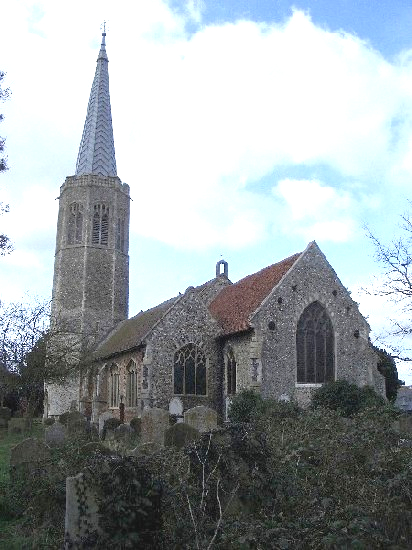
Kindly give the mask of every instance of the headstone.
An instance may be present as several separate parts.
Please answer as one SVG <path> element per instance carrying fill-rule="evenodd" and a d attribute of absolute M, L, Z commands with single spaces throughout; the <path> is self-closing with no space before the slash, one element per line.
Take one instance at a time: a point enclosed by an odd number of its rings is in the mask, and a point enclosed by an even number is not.
<path fill-rule="evenodd" d="M 59 421 L 67 427 L 68 434 L 83 433 L 87 430 L 88 423 L 84 415 L 77 411 L 70 411 L 61 415 Z"/>
<path fill-rule="evenodd" d="M 130 437 L 134 432 L 134 430 L 127 424 L 120 424 L 114 431 L 114 438 L 117 440 L 124 440 L 130 438 Z"/>
<path fill-rule="evenodd" d="M 107 411 L 99 415 L 98 421 L 99 427 L 99 436 L 102 437 L 103 432 L 104 424 L 107 419 L 115 417 L 111 411 Z"/>
<path fill-rule="evenodd" d="M 177 417 L 181 417 L 183 414 L 183 404 L 180 398 L 179 397 L 176 397 L 172 398 L 169 404 L 169 412 L 171 415 L 175 415 Z"/>
<path fill-rule="evenodd" d="M 209 431 L 215 429 L 217 426 L 217 415 L 216 411 L 208 407 L 200 405 L 188 410 L 184 414 L 184 422 L 197 429 L 201 433 Z"/>
<path fill-rule="evenodd" d="M 67 429 L 62 423 L 56 422 L 45 429 L 44 435 L 45 439 L 45 443 L 51 446 L 56 446 L 54 447 L 60 446 L 64 444 L 67 438 Z"/>
<path fill-rule="evenodd" d="M 83 548 L 82 541 L 86 536 L 93 532 L 98 530 L 99 517 L 97 504 L 95 495 L 91 488 L 86 486 L 83 474 L 81 472 L 76 476 L 66 478 L 66 501 L 65 524 L 65 548 Z"/>
<path fill-rule="evenodd" d="M 10 460 L 10 473 L 13 478 L 16 472 L 21 472 L 30 473 L 36 470 L 40 464 L 46 461 L 50 456 L 50 450 L 44 442 L 35 438 L 27 438 L 11 449 Z"/>
<path fill-rule="evenodd" d="M 143 411 L 141 419 L 142 420 L 141 427 L 141 444 L 149 443 L 149 442 L 164 446 L 164 435 L 166 430 L 169 426 L 169 414 L 166 410 L 158 408 L 148 408 Z"/>
<path fill-rule="evenodd" d="M 165 436 L 165 445 L 171 447 L 175 447 L 180 449 L 184 447 L 194 441 L 200 438 L 200 432 L 196 429 L 189 425 L 184 423 L 178 423 L 166 429 Z"/>
<path fill-rule="evenodd" d="M 8 421 L 10 420 L 11 416 L 11 410 L 7 407 L 0 407 L 0 428 L 7 428 L 8 426 Z"/>
<path fill-rule="evenodd" d="M 22 433 L 27 430 L 27 422 L 25 418 L 20 418 L 12 417 L 8 422 L 8 433 Z"/>

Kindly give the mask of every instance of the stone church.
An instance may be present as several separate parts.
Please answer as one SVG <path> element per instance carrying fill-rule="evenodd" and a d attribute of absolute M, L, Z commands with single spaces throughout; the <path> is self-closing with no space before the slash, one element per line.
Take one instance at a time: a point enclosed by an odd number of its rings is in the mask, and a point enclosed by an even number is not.
<path fill-rule="evenodd" d="M 109 410 L 118 415 L 121 402 L 125 405 L 126 420 L 139 415 L 145 407 L 169 408 L 171 401 L 178 402 L 184 410 L 200 404 L 212 407 L 224 420 L 231 397 L 244 388 L 253 388 L 264 396 L 307 404 L 312 391 L 325 382 L 337 379 L 346 379 L 359 385 L 369 385 L 384 394 L 384 380 L 377 369 L 378 358 L 370 345 L 368 324 L 316 243 L 311 241 L 304 250 L 233 283 L 229 280 L 227 263 L 223 260 L 217 263 L 215 277 L 200 286 L 188 288 L 184 293 L 128 319 L 129 270 L 128 265 L 130 190 L 117 176 L 109 91 L 108 60 L 103 34 L 74 176 L 69 176 L 60 188 L 53 289 L 51 327 L 63 342 L 72 342 L 77 362 L 87 349 L 87 362 L 78 375 L 61 385 L 53 384 L 46 387 L 45 416 L 56 416 L 76 406 L 95 422 L 101 413 Z"/>

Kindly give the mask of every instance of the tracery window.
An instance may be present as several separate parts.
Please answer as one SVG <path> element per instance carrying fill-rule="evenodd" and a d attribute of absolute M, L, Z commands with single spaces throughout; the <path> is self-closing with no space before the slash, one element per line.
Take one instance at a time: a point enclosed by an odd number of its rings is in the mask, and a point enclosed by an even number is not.
<path fill-rule="evenodd" d="M 227 395 L 232 395 L 236 393 L 236 375 L 237 367 L 235 358 L 232 349 L 230 348 L 227 354 L 226 374 L 227 384 Z"/>
<path fill-rule="evenodd" d="M 132 359 L 127 366 L 126 373 L 126 407 L 137 407 L 137 367 L 135 362 Z"/>
<path fill-rule="evenodd" d="M 120 379 L 118 366 L 114 362 L 109 369 L 109 408 L 115 408 L 119 407 L 119 381 Z"/>
<path fill-rule="evenodd" d="M 109 207 L 104 204 L 95 204 L 93 212 L 92 231 L 92 244 L 95 244 L 107 246 L 108 244 L 109 215 Z"/>
<path fill-rule="evenodd" d="M 181 395 L 181 394 L 202 395 L 206 395 L 206 358 L 202 350 L 192 342 L 177 350 L 174 357 L 174 394 Z"/>
<path fill-rule="evenodd" d="M 83 224 L 83 206 L 78 203 L 73 203 L 69 205 L 68 212 L 67 242 L 69 245 L 78 244 L 82 244 Z"/>
<path fill-rule="evenodd" d="M 117 222 L 116 235 L 116 248 L 121 251 L 124 252 L 125 248 L 125 222 L 124 218 L 118 218 Z"/>
<path fill-rule="evenodd" d="M 297 383 L 322 383 L 334 380 L 334 333 L 331 321 L 325 309 L 320 303 L 316 301 L 311 304 L 305 309 L 300 318 L 297 327 L 296 343 L 297 351 Z"/>

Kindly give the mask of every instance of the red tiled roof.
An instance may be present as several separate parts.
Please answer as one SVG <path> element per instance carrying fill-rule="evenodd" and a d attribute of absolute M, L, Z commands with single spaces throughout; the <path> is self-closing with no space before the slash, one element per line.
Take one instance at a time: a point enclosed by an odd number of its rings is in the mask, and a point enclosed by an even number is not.
<path fill-rule="evenodd" d="M 212 302 L 209 307 L 210 312 L 216 320 L 218 320 L 226 334 L 238 332 L 250 328 L 249 321 L 249 317 L 259 306 L 281 279 L 289 270 L 302 253 L 298 253 L 285 259 L 280 262 L 267 267 L 256 273 L 248 276 L 234 284 L 224 288 Z"/>

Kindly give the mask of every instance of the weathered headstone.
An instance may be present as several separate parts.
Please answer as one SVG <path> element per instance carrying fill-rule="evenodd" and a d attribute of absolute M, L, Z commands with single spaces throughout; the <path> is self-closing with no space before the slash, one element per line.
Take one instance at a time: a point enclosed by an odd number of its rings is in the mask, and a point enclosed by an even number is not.
<path fill-rule="evenodd" d="M 182 448 L 192 442 L 200 438 L 200 432 L 195 428 L 184 423 L 178 423 L 166 429 L 165 436 L 165 445 L 171 447 Z"/>
<path fill-rule="evenodd" d="M 83 433 L 87 430 L 88 424 L 87 420 L 83 414 L 77 411 L 71 411 L 67 412 L 60 416 L 60 422 L 66 426 L 69 436 L 77 433 Z"/>
<path fill-rule="evenodd" d="M 99 425 L 99 436 L 102 437 L 103 432 L 104 424 L 107 419 L 115 417 L 111 411 L 107 411 L 99 415 L 98 423 Z"/>
<path fill-rule="evenodd" d="M 114 436 L 115 440 L 127 440 L 134 432 L 134 430 L 127 424 L 120 424 L 114 431 Z"/>
<path fill-rule="evenodd" d="M 67 429 L 62 423 L 56 422 L 45 429 L 44 435 L 45 439 L 45 443 L 51 446 L 60 446 L 64 444 L 67 438 Z"/>
<path fill-rule="evenodd" d="M 47 460 L 50 456 L 50 450 L 44 442 L 35 438 L 27 438 L 11 449 L 10 462 L 10 471 L 12 478 L 17 473 L 24 473 L 29 474 L 39 468 L 39 466 Z"/>
<path fill-rule="evenodd" d="M 83 548 L 82 541 L 86 535 L 98 530 L 99 517 L 96 497 L 92 489 L 86 486 L 83 474 L 80 473 L 76 476 L 66 478 L 66 502 L 65 525 L 65 548 Z"/>
<path fill-rule="evenodd" d="M 166 430 L 169 426 L 169 412 L 163 409 L 157 408 L 148 408 L 143 411 L 141 419 L 142 420 L 141 427 L 141 443 L 143 444 L 151 442 L 163 446 L 164 444 L 164 435 Z"/>
<path fill-rule="evenodd" d="M 216 411 L 208 407 L 200 405 L 188 410 L 184 414 L 184 422 L 197 429 L 201 433 L 209 431 L 217 427 L 217 415 Z"/>

